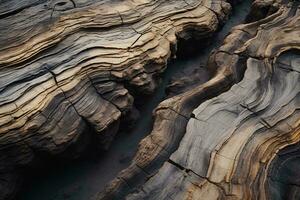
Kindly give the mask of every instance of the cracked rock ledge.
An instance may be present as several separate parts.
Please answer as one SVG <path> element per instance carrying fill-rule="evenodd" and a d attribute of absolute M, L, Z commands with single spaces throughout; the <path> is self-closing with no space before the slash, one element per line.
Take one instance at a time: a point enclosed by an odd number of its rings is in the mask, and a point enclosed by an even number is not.
<path fill-rule="evenodd" d="M 159 75 L 165 70 L 168 60 L 176 54 L 176 44 L 178 39 L 199 38 L 208 38 L 215 32 L 221 23 L 226 20 L 231 8 L 230 4 L 225 1 L 200 0 L 127 0 L 123 1 L 71 0 L 14 0 L 0 2 L 0 188 L 0 199 L 11 199 L 15 194 L 23 168 L 32 165 L 40 156 L 57 157 L 55 156 L 77 157 L 88 144 L 86 137 L 96 139 L 100 148 L 107 149 L 118 130 L 123 118 L 127 118 L 131 115 L 134 108 L 134 95 L 152 94 L 156 86 Z"/>
<path fill-rule="evenodd" d="M 21 1 L 13 0 L 0 2 L 0 199 L 11 199 L 18 187 L 20 169 L 33 163 L 38 156 L 45 155 L 57 156 L 65 154 L 70 157 L 70 151 L 77 156 L 88 143 L 83 143 L 89 129 L 93 130 L 93 137 L 97 139 L 101 148 L 107 149 L 118 130 L 120 122 L 132 112 L 134 95 L 151 94 L 156 87 L 158 76 L 165 70 L 168 60 L 175 55 L 177 39 L 209 38 L 228 17 L 231 7 L 225 0 L 129 0 L 122 1 L 70 0 L 31 0 Z M 282 166 L 284 161 L 295 154 L 299 142 L 300 106 L 299 92 L 300 88 L 300 10 L 298 1 L 274 0 L 258 0 L 253 2 L 253 8 L 247 24 L 237 25 L 226 38 L 223 45 L 212 53 L 206 67 L 215 75 L 209 81 L 164 101 L 154 111 L 154 121 L 152 133 L 141 141 L 138 151 L 129 167 L 122 171 L 95 199 L 103 199 L 177 199 L 270 199 L 279 185 L 281 170 L 276 170 L 276 166 Z M 295 198 L 299 195 L 297 184 L 285 179 L 295 186 L 288 195 Z M 278 179 L 272 179 L 274 173 Z"/>
<path fill-rule="evenodd" d="M 293 180 L 294 175 L 299 177 L 299 173 L 296 169 L 296 163 L 286 166 L 285 161 L 298 156 L 300 135 L 300 115 L 299 111 L 300 103 L 300 72 L 300 15 L 299 2 L 276 1 L 254 1 L 249 23 L 236 26 L 226 38 L 222 46 L 211 54 L 207 67 L 216 71 L 214 77 L 206 83 L 184 93 L 166 100 L 159 105 L 155 112 L 155 121 L 152 133 L 142 141 L 138 151 L 130 167 L 122 171 L 116 179 L 110 183 L 106 190 L 98 195 L 98 199 L 210 199 L 277 199 L 283 196 L 279 193 L 282 181 L 293 186 L 288 193 L 288 199 L 299 199 L 300 190 L 297 184 L 299 179 Z M 286 178 L 279 169 L 282 166 L 289 169 L 294 166 L 293 174 Z M 265 7 L 272 7 L 272 12 L 265 12 Z M 185 116 L 191 116 L 188 120 Z"/>

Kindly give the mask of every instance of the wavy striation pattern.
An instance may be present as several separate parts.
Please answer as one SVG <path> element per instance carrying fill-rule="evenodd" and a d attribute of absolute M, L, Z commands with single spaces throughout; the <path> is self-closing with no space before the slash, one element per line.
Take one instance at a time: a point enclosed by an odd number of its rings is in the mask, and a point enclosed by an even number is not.
<path fill-rule="evenodd" d="M 138 187 L 132 186 L 132 178 L 142 173 L 135 172 L 132 166 L 122 172 L 116 180 L 110 184 L 106 191 L 100 194 L 98 199 L 116 199 L 125 195 L 127 199 L 254 199 L 262 199 L 281 198 L 272 192 L 274 187 L 270 184 L 270 179 L 276 172 L 276 166 L 284 161 L 273 162 L 283 157 L 277 155 L 283 148 L 299 143 L 300 123 L 300 115 L 299 111 L 300 103 L 300 27 L 300 11 L 298 2 L 281 2 L 265 1 L 265 6 L 260 5 L 264 1 L 255 1 L 253 8 L 264 8 L 271 5 L 276 7 L 275 11 L 266 16 L 251 23 L 236 26 L 225 40 L 223 45 L 211 55 L 208 65 L 209 69 L 216 69 L 215 77 L 206 83 L 194 89 L 162 102 L 156 111 L 156 119 L 152 133 L 141 142 L 140 148 L 133 162 L 143 172 L 144 182 L 140 183 Z M 297 185 L 289 195 L 290 199 L 296 199 L 299 194 Z M 120 180 L 126 183 L 130 189 L 121 194 Z M 155 165 L 158 159 L 168 160 L 155 168 L 160 170 L 152 170 L 151 166 Z M 284 153 L 285 159 L 292 158 L 294 154 Z M 222 89 L 227 91 L 217 96 Z M 213 95 L 217 97 L 206 100 Z"/>
<path fill-rule="evenodd" d="M 93 130 L 94 136 L 99 142 L 100 148 L 107 149 L 118 129 L 122 116 L 129 116 L 133 107 L 133 97 L 128 90 L 132 91 L 137 94 L 150 94 L 155 89 L 157 76 L 164 71 L 167 61 L 175 54 L 177 39 L 182 38 L 186 39 L 190 37 L 206 38 L 216 31 L 220 23 L 225 20 L 230 11 L 230 4 L 222 0 L 128 0 L 124 1 L 68 0 L 34 0 L 8 1 L 4 0 L 0 4 L 0 175 L 0 199 L 9 198 L 16 185 L 18 175 L 16 170 L 33 162 L 38 155 L 60 155 L 68 151 L 77 156 L 86 144 L 83 139 Z"/>

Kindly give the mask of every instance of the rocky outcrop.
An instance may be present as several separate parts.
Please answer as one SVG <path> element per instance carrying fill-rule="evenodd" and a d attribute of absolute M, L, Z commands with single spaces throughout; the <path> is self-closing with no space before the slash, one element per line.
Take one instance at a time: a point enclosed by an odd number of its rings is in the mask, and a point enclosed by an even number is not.
<path fill-rule="evenodd" d="M 299 143 L 300 105 L 299 87 L 300 77 L 300 32 L 299 25 L 300 19 L 299 2 L 273 1 L 265 1 L 265 6 L 260 6 L 262 1 L 255 1 L 252 9 L 258 9 L 276 5 L 276 9 L 269 12 L 264 16 L 258 15 L 253 22 L 236 26 L 225 40 L 223 45 L 210 56 L 208 66 L 210 70 L 215 71 L 214 77 L 207 82 L 198 86 L 193 89 L 166 100 L 159 105 L 155 112 L 155 122 L 151 134 L 142 141 L 138 151 L 130 167 L 122 171 L 116 179 L 110 183 L 106 190 L 98 195 L 98 199 L 227 199 L 263 199 L 280 198 L 280 194 L 273 191 L 280 191 L 281 184 L 274 185 L 270 184 L 272 177 L 277 174 L 276 166 L 281 166 L 290 158 L 296 157 L 297 145 L 291 150 L 281 150 Z M 289 198 L 296 199 L 299 195 L 298 184 L 292 181 L 291 175 L 288 179 L 292 186 L 288 195 Z M 298 173 L 295 169 L 293 173 L 298 177 Z M 257 10 L 255 12 L 266 12 Z"/>
<path fill-rule="evenodd" d="M 0 143 L 0 199 L 10 198 L 17 182 L 16 170 L 33 163 L 38 155 L 47 155 L 54 156 L 69 152 L 77 156 L 88 143 L 86 138 L 93 132 L 93 140 L 97 138 L 100 147 L 106 149 L 116 133 L 122 116 L 129 115 L 133 107 L 133 97 L 128 90 L 135 94 L 149 94 L 155 89 L 157 76 L 164 71 L 167 62 L 176 51 L 176 45 L 177 39 L 195 37 L 199 38 L 208 37 L 217 30 L 219 23 L 225 20 L 230 10 L 230 4 L 222 0 L 157 0 L 153 1 L 143 0 L 132 1 L 58 0 L 25 0 L 21 1 L 4 1 L 0 3 Z M 188 121 L 179 111 L 168 108 L 171 101 L 160 107 L 155 113 L 161 113 L 162 121 L 155 126 L 159 129 L 159 124 L 167 120 L 168 115 L 175 115 L 180 121 L 179 126 Z M 175 128 L 171 126 L 163 127 L 168 133 Z M 168 114 L 164 114 L 167 108 Z M 183 102 L 179 97 L 178 101 Z"/>
<path fill-rule="evenodd" d="M 89 140 L 97 141 L 99 148 L 107 149 L 116 133 L 123 118 L 132 115 L 134 109 L 133 96 L 152 93 L 156 87 L 158 76 L 165 70 L 168 60 L 175 55 L 178 39 L 188 39 L 192 37 L 206 40 L 226 20 L 231 5 L 224 0 L 128 0 L 124 1 L 66 0 L 23 0 L 19 1 L 4 1 L 0 3 L 0 171 L 0 199 L 11 199 L 20 182 L 21 169 L 34 163 L 37 158 L 43 156 L 57 156 L 76 157 L 89 144 Z M 264 199 L 279 198 L 298 199 L 300 192 L 296 178 L 300 175 L 295 169 L 298 159 L 299 146 L 300 102 L 299 96 L 300 84 L 300 17 L 298 1 L 272 0 L 256 0 L 245 24 L 236 26 L 225 40 L 223 45 L 211 54 L 206 67 L 213 77 L 204 83 L 195 72 L 195 78 L 180 79 L 175 87 L 182 87 L 184 92 L 162 102 L 154 112 L 155 120 L 151 134 L 142 140 L 137 153 L 129 167 L 121 172 L 96 199 Z M 284 184 L 292 186 L 287 189 Z"/>

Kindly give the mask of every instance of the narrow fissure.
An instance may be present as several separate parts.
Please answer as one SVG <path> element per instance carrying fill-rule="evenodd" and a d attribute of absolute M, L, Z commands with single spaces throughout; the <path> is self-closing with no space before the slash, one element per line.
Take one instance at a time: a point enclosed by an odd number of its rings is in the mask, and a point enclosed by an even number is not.
<path fill-rule="evenodd" d="M 160 102 L 169 97 L 183 92 L 209 80 L 211 75 L 205 67 L 208 58 L 213 49 L 217 48 L 222 45 L 223 40 L 230 31 L 232 27 L 243 22 L 251 7 L 251 0 L 246 0 L 234 7 L 233 13 L 229 19 L 221 29 L 208 40 L 204 41 L 187 40 L 178 43 L 177 59 L 170 61 L 166 70 L 161 76 L 158 87 L 153 94 L 136 100 L 135 105 L 140 112 L 140 116 L 135 123 L 133 129 L 129 131 L 126 129 L 121 128 L 118 133 L 109 150 L 104 152 L 97 152 L 93 146 L 97 146 L 97 144 L 90 145 L 80 158 L 66 163 L 53 162 L 47 163 L 47 167 L 33 169 L 30 173 L 27 173 L 26 181 L 18 199 L 23 200 L 75 200 L 90 199 L 98 192 L 105 187 L 107 183 L 116 177 L 121 170 L 128 167 L 136 151 L 140 141 L 151 132 L 153 123 L 152 112 Z M 196 118 L 192 115 L 185 118 Z"/>

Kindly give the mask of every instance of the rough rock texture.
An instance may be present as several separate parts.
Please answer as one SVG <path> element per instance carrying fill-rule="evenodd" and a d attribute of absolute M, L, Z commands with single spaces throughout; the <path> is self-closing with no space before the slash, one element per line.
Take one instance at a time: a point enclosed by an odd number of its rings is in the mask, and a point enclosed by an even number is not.
<path fill-rule="evenodd" d="M 189 91 L 162 102 L 155 111 L 155 121 L 152 133 L 141 142 L 139 149 L 130 167 L 122 171 L 116 179 L 112 181 L 103 193 L 99 194 L 98 199 L 210 199 L 280 199 L 280 194 L 273 193 L 281 187 L 272 183 L 271 178 L 277 173 L 276 166 L 283 166 L 285 161 L 297 155 L 281 149 L 298 143 L 300 139 L 300 93 L 300 16 L 299 1 L 261 1 L 254 2 L 253 9 L 266 8 L 258 5 L 263 2 L 267 5 L 277 7 L 274 12 L 269 12 L 264 16 L 255 17 L 252 23 L 236 26 L 225 40 L 224 45 L 211 55 L 208 66 L 211 70 L 216 70 L 215 76 L 207 82 Z M 292 175 L 286 177 L 293 186 L 288 195 L 288 199 L 298 199 L 300 191 L 299 186 L 292 181 Z M 299 177 L 299 171 L 293 170 L 294 176 Z M 252 12 L 265 13 L 259 9 Z"/>
<path fill-rule="evenodd" d="M 270 169 L 268 175 L 268 180 L 269 194 L 272 199 L 300 199 L 300 187 L 299 189 L 300 184 L 299 179 L 300 181 L 299 167 L 300 161 L 299 157 L 300 153 L 299 144 L 298 142 L 297 144 L 289 146 L 279 151 L 276 155 L 273 162 L 271 164 Z"/>
<path fill-rule="evenodd" d="M 155 80 L 157 75 L 164 71 L 168 59 L 176 52 L 176 39 L 194 37 L 205 38 L 217 30 L 219 22 L 225 20 L 230 10 L 230 4 L 222 0 L 128 0 L 124 1 L 70 0 L 5 0 L 0 2 L 0 175 L 0 200 L 9 198 L 17 183 L 16 169 L 28 165 L 34 161 L 37 155 L 59 155 L 71 149 L 71 153 L 81 152 L 88 130 L 93 130 L 95 136 L 99 141 L 99 146 L 106 149 L 118 129 L 121 117 L 129 113 L 133 106 L 133 98 L 128 89 L 136 93 L 152 93 L 156 84 Z M 163 106 L 155 112 L 165 115 Z M 175 116 L 186 123 L 186 119 L 177 113 Z M 169 131 L 176 127 L 169 126 L 163 128 Z M 168 113 L 174 116 L 175 110 Z"/>
<path fill-rule="evenodd" d="M 178 94 L 182 93 L 190 89 L 195 86 L 200 85 L 198 84 L 204 83 L 208 81 L 210 76 L 209 72 L 203 67 L 196 67 L 198 68 L 188 69 L 184 69 L 181 73 L 175 74 L 173 78 L 171 79 L 170 83 L 166 89 L 166 94 L 167 92 L 168 97 L 174 96 Z"/>

